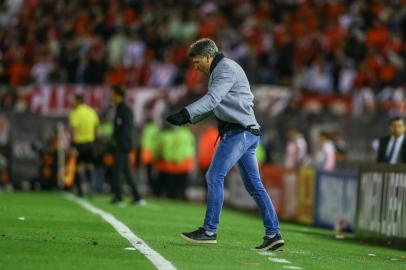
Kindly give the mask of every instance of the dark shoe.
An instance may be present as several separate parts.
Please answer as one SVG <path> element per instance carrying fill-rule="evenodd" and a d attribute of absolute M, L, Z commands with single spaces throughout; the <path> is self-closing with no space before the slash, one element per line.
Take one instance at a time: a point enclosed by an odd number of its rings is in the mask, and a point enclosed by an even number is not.
<path fill-rule="evenodd" d="M 281 238 L 283 237 L 278 233 L 273 238 L 267 237 L 269 236 L 264 236 L 263 240 L 264 240 L 262 244 L 259 246 L 255 247 L 255 249 L 259 251 L 276 250 L 284 245 L 285 241 Z"/>
<path fill-rule="evenodd" d="M 215 234 L 211 235 L 211 236 L 207 234 L 204 228 L 200 227 L 198 230 L 190 232 L 185 232 L 180 234 L 181 237 L 186 240 L 193 243 L 202 244 L 213 244 L 217 243 L 217 235 Z"/>

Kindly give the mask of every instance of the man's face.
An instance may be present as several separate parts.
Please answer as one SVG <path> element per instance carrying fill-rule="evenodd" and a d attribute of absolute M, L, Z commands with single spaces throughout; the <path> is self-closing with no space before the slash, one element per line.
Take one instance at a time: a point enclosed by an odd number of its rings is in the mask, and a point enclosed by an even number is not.
<path fill-rule="evenodd" d="M 194 68 L 204 73 L 209 74 L 210 66 L 211 62 L 211 58 L 208 56 L 197 56 L 192 58 L 192 62 L 194 66 Z"/>
<path fill-rule="evenodd" d="M 395 120 L 390 123 L 390 132 L 392 136 L 397 137 L 401 136 L 405 131 L 405 124 L 403 120 Z"/>

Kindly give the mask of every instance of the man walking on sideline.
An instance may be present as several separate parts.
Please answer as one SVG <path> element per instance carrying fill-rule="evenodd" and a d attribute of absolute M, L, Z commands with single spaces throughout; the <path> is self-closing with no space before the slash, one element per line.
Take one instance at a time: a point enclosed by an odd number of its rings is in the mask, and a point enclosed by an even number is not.
<path fill-rule="evenodd" d="M 116 86 L 112 87 L 112 93 L 111 98 L 113 103 L 116 107 L 116 111 L 114 119 L 113 139 L 114 159 L 113 170 L 112 189 L 114 196 L 111 202 L 114 204 L 119 204 L 123 202 L 122 193 L 122 188 L 120 178 L 122 172 L 124 177 L 132 192 L 133 199 L 132 203 L 141 205 L 145 205 L 145 200 L 142 199 L 134 182 L 132 176 L 129 163 L 129 153 L 132 148 L 134 132 L 133 121 L 133 113 L 131 108 L 125 103 L 125 92 L 123 88 Z"/>
<path fill-rule="evenodd" d="M 257 250 L 275 250 L 284 245 L 284 241 L 280 233 L 278 219 L 271 200 L 261 181 L 256 156 L 256 150 L 261 132 L 253 111 L 253 97 L 248 80 L 242 68 L 234 61 L 225 57 L 219 52 L 215 43 L 210 39 L 204 38 L 197 41 L 190 46 L 188 54 L 194 64 L 195 68 L 209 76 L 208 93 L 198 100 L 178 112 L 167 117 L 167 121 L 175 125 L 182 125 L 188 123 L 196 123 L 212 113 L 217 117 L 219 134 L 221 140 L 206 175 L 206 180 L 208 185 L 207 208 L 203 226 L 194 231 L 180 234 L 183 239 L 195 243 L 217 243 L 217 229 L 224 198 L 224 178 L 230 170 L 234 164 L 236 164 L 248 192 L 254 199 L 261 213 L 265 229 L 265 234 L 262 244 L 256 247 Z"/>

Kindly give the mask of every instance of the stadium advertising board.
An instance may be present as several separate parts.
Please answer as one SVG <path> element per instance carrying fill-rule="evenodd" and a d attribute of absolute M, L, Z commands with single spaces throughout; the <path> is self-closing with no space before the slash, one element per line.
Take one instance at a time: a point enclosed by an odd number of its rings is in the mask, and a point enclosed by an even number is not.
<path fill-rule="evenodd" d="M 283 176 L 284 172 L 283 168 L 279 166 L 266 165 L 262 167 L 261 172 L 262 181 L 265 188 L 271 198 L 278 215 L 282 215 L 282 213 L 284 206 Z"/>
<path fill-rule="evenodd" d="M 298 177 L 299 177 L 298 186 L 298 221 L 305 224 L 309 224 L 309 225 L 313 223 L 313 215 L 315 187 L 315 180 L 316 170 L 312 168 L 307 168 L 305 167 L 300 169 Z"/>
<path fill-rule="evenodd" d="M 338 223 L 347 228 L 348 230 L 353 231 L 355 226 L 355 219 L 357 196 L 357 188 L 358 174 L 350 172 L 342 172 L 336 171 L 332 172 L 318 171 L 316 178 L 316 192 L 314 214 L 314 225 L 330 229 L 332 229 Z"/>
<path fill-rule="evenodd" d="M 298 206 L 299 202 L 298 197 L 298 172 L 295 170 L 286 170 L 280 166 L 265 165 L 260 168 L 261 177 L 265 188 L 271 198 L 275 208 L 282 220 L 296 220 L 298 215 Z M 232 169 L 227 177 L 229 197 L 225 196 L 229 204 L 234 207 L 242 209 L 256 209 L 256 205 L 255 202 L 246 190 L 238 172 L 236 169 Z"/>
<path fill-rule="evenodd" d="M 356 234 L 359 237 L 364 237 L 382 239 L 388 240 L 388 237 L 394 240 L 400 240 L 404 242 L 406 238 L 406 167 L 403 165 L 394 165 L 376 164 L 373 166 L 362 166 L 360 175 L 358 199 L 356 223 L 357 223 Z"/>
<path fill-rule="evenodd" d="M 283 176 L 283 208 L 281 214 L 281 218 L 285 220 L 296 220 L 298 215 L 298 172 L 297 170 L 285 170 Z"/>

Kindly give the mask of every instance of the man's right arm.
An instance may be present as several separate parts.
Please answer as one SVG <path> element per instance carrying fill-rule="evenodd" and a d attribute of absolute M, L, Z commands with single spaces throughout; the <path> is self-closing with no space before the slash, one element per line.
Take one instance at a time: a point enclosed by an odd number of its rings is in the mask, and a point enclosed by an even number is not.
<path fill-rule="evenodd" d="M 234 73 L 231 67 L 227 65 L 222 65 L 223 70 L 217 71 L 212 74 L 212 80 L 208 88 L 208 93 L 198 100 L 190 105 L 186 106 L 186 110 L 187 110 L 190 116 L 190 122 L 195 123 L 206 117 L 214 108 L 216 108 L 223 98 L 231 89 L 235 82 Z"/>

